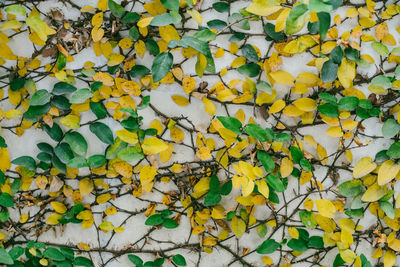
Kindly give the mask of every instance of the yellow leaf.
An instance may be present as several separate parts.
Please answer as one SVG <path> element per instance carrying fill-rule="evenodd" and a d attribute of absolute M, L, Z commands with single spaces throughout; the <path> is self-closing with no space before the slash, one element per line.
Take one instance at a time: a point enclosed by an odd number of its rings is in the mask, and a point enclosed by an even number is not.
<path fill-rule="evenodd" d="M 159 153 L 167 149 L 168 149 L 168 145 L 164 143 L 164 142 L 157 138 L 151 137 L 153 138 L 149 138 L 145 139 L 142 145 L 143 152 L 147 155 L 151 155 Z"/>
<path fill-rule="evenodd" d="M 202 21 L 203 21 L 201 14 L 195 9 L 190 9 L 192 10 L 188 10 L 187 13 L 200 25 L 202 25 Z"/>
<path fill-rule="evenodd" d="M 325 131 L 326 134 L 332 137 L 337 138 L 342 137 L 343 135 L 342 129 L 339 127 L 330 127 L 329 129 Z"/>
<path fill-rule="evenodd" d="M 143 187 L 143 191 L 148 192 L 150 192 L 152 188 L 153 184 L 153 180 L 157 173 L 157 169 L 155 167 L 147 165 L 145 165 L 141 170 L 139 176 L 140 176 L 140 180 Z"/>
<path fill-rule="evenodd" d="M 74 115 L 70 114 L 60 119 L 60 122 L 67 127 L 71 129 L 78 129 L 80 126 L 80 120 L 79 116 Z"/>
<path fill-rule="evenodd" d="M 333 218 L 336 211 L 336 208 L 331 201 L 323 199 L 317 199 L 315 201 L 318 212 L 323 216 L 329 218 Z"/>
<path fill-rule="evenodd" d="M 113 230 L 114 228 L 113 224 L 110 222 L 105 221 L 103 222 L 99 225 L 99 228 L 105 232 L 107 232 Z"/>
<path fill-rule="evenodd" d="M 107 202 L 107 201 L 111 199 L 111 197 L 110 193 L 106 193 L 101 195 L 100 195 L 96 198 L 96 202 L 99 204 L 103 204 Z"/>
<path fill-rule="evenodd" d="M 41 20 L 39 16 L 29 16 L 26 20 L 27 25 L 31 28 L 32 31 L 36 33 L 41 40 L 46 41 L 47 39 L 46 27 L 46 23 L 45 22 Z"/>
<path fill-rule="evenodd" d="M 275 72 L 272 72 L 269 74 L 275 82 L 279 83 L 279 84 L 291 86 L 294 85 L 294 77 L 289 73 L 285 71 L 279 70 Z"/>
<path fill-rule="evenodd" d="M 267 16 L 278 11 L 282 8 L 280 5 L 280 1 L 278 0 L 253 0 L 252 4 L 246 8 L 246 11 L 261 16 Z"/>
<path fill-rule="evenodd" d="M 365 193 L 363 195 L 361 199 L 362 201 L 367 202 L 374 202 L 378 200 L 386 194 L 386 191 L 384 187 L 378 185 L 378 183 L 375 183 L 371 186 L 369 186 Z"/>
<path fill-rule="evenodd" d="M 268 113 L 273 114 L 279 112 L 284 108 L 286 104 L 284 100 L 280 99 L 276 101 L 275 101 L 270 108 L 268 112 Z"/>
<path fill-rule="evenodd" d="M 240 237 L 245 233 L 246 227 L 246 223 L 241 219 L 236 216 L 232 218 L 231 225 L 232 229 L 234 232 L 235 236 L 239 238 Z"/>
<path fill-rule="evenodd" d="M 288 157 L 284 157 L 286 158 L 283 158 L 281 163 L 280 170 L 282 178 L 288 177 L 292 172 L 293 170 L 293 163 Z"/>
<path fill-rule="evenodd" d="M 123 141 L 130 144 L 134 145 L 137 144 L 138 140 L 138 138 L 137 134 L 129 131 L 125 129 L 121 129 L 116 131 L 116 135 Z"/>
<path fill-rule="evenodd" d="M 395 264 L 396 260 L 396 256 L 394 252 L 391 250 L 387 250 L 384 256 L 383 263 L 384 261 L 384 267 L 391 267 Z"/>
<path fill-rule="evenodd" d="M 205 97 L 203 97 L 202 100 L 205 107 L 205 109 L 206 113 L 210 115 L 211 116 L 213 116 L 215 114 L 216 108 L 213 102 L 207 98 Z"/>
<path fill-rule="evenodd" d="M 171 25 L 166 25 L 168 26 L 160 26 L 159 29 L 159 33 L 162 39 L 167 43 L 168 43 L 172 40 L 180 40 L 180 37 L 178 33 L 175 28 Z"/>
<path fill-rule="evenodd" d="M 183 89 L 187 95 L 188 94 L 190 93 L 195 89 L 196 83 L 196 82 L 194 78 L 190 76 L 185 76 L 182 81 L 182 85 Z"/>
<path fill-rule="evenodd" d="M 20 28 L 23 24 L 19 21 L 15 20 L 9 20 L 11 21 L 7 21 L 3 23 L 0 27 L 0 31 L 4 31 L 10 29 L 16 29 Z"/>
<path fill-rule="evenodd" d="M 210 152 L 210 149 L 208 147 L 204 146 L 202 147 L 197 151 L 196 155 L 202 160 L 207 160 L 211 158 L 212 156 Z"/>
<path fill-rule="evenodd" d="M 382 164 L 379 169 L 378 174 L 378 185 L 384 185 L 391 181 L 391 180 L 395 178 L 400 169 L 400 165 L 399 164 L 395 164 L 393 160 L 389 159 L 382 163 Z"/>
<path fill-rule="evenodd" d="M 99 81 L 103 82 L 104 85 L 108 86 L 112 86 L 114 85 L 114 81 L 113 77 L 106 73 L 100 72 L 97 73 L 92 77 L 94 81 Z"/>
<path fill-rule="evenodd" d="M 269 188 L 267 184 L 264 180 L 258 180 L 257 179 L 256 184 L 258 188 L 258 191 L 266 198 L 268 199 L 269 195 Z"/>
<path fill-rule="evenodd" d="M 349 264 L 353 263 L 357 256 L 356 255 L 352 250 L 348 249 L 344 250 L 340 250 L 340 255 L 344 262 L 349 263 Z"/>
<path fill-rule="evenodd" d="M 122 161 L 115 163 L 113 165 L 114 170 L 119 174 L 124 177 L 130 178 L 132 175 L 132 167 L 129 163 Z"/>
<path fill-rule="evenodd" d="M 182 106 L 187 106 L 189 104 L 189 100 L 186 98 L 182 96 L 178 95 L 172 95 L 171 97 L 172 99 L 177 105 Z"/>
<path fill-rule="evenodd" d="M 9 157 L 9 153 L 7 149 L 5 148 L 0 148 L 0 170 L 4 172 L 11 168 L 11 162 Z"/>
<path fill-rule="evenodd" d="M 288 230 L 289 234 L 291 237 L 292 238 L 297 239 L 299 238 L 299 234 L 298 230 L 294 227 L 289 227 Z"/>
<path fill-rule="evenodd" d="M 97 7 L 99 10 L 103 11 L 103 12 L 107 10 L 108 5 L 108 1 L 106 0 L 98 0 Z"/>
<path fill-rule="evenodd" d="M 58 213 L 55 212 L 53 213 L 47 218 L 46 223 L 47 224 L 51 225 L 55 225 L 59 224 L 59 221 L 58 220 L 62 218 L 62 215 Z"/>
<path fill-rule="evenodd" d="M 141 28 L 147 27 L 151 22 L 153 18 L 154 17 L 146 17 L 148 18 L 143 18 L 138 21 L 137 26 Z"/>
<path fill-rule="evenodd" d="M 317 107 L 315 100 L 310 98 L 300 98 L 302 99 L 295 100 L 293 103 L 297 108 L 305 112 L 310 112 L 314 111 Z"/>
<path fill-rule="evenodd" d="M 64 214 L 67 210 L 66 206 L 62 203 L 53 201 L 51 202 L 50 203 L 55 211 L 61 214 Z"/>
<path fill-rule="evenodd" d="M 94 188 L 92 180 L 89 178 L 85 178 L 81 180 L 80 180 L 79 184 L 79 188 L 81 195 L 86 195 L 90 194 L 93 190 Z"/>
<path fill-rule="evenodd" d="M 23 116 L 23 112 L 21 110 L 13 109 L 11 110 L 9 110 L 5 112 L 5 116 L 7 120 L 8 119 L 21 118 Z"/>
<path fill-rule="evenodd" d="M 114 66 L 118 65 L 123 62 L 123 61 L 125 58 L 124 56 L 120 54 L 112 53 L 109 58 L 109 61 L 107 63 L 108 66 Z"/>
<path fill-rule="evenodd" d="M 372 158 L 368 157 L 364 157 L 357 162 L 353 170 L 353 177 L 356 178 L 360 178 L 368 174 L 374 170 L 377 166 L 377 164 L 373 162 Z"/>
<path fill-rule="evenodd" d="M 340 82 L 345 89 L 349 88 L 353 86 L 353 81 L 356 75 L 356 71 L 355 62 L 350 60 L 345 57 L 344 56 L 338 70 L 338 75 L 337 75 Z"/>

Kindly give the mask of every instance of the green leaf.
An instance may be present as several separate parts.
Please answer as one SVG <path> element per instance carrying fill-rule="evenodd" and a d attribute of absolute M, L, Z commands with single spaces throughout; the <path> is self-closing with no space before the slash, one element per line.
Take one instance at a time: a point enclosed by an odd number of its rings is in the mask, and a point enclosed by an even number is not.
<path fill-rule="evenodd" d="M 106 117 L 107 113 L 107 111 L 104 106 L 101 102 L 90 102 L 90 107 L 92 111 L 98 119 L 102 119 Z"/>
<path fill-rule="evenodd" d="M 66 173 L 66 165 L 62 162 L 61 161 L 57 156 L 53 156 L 55 157 L 52 157 L 52 163 L 56 169 L 58 169 L 60 172 L 65 173 Z"/>
<path fill-rule="evenodd" d="M 259 224 L 257 227 L 257 232 L 258 236 L 262 238 L 265 237 L 266 233 L 267 235 L 268 229 L 267 227 L 266 224 Z"/>
<path fill-rule="evenodd" d="M 176 256 L 175 254 L 172 258 L 173 261 L 176 265 L 181 266 L 187 266 L 186 260 L 185 259 L 182 255 L 178 254 Z"/>
<path fill-rule="evenodd" d="M 125 11 L 123 7 L 112 0 L 108 0 L 108 7 L 113 15 L 120 18 L 125 14 Z"/>
<path fill-rule="evenodd" d="M 327 33 L 330 27 L 331 21 L 331 17 L 329 13 L 325 12 L 319 12 L 317 14 L 319 21 L 319 30 L 320 36 L 322 40 L 325 39 Z"/>
<path fill-rule="evenodd" d="M 285 35 L 281 32 L 275 32 L 275 25 L 271 23 L 266 23 L 264 26 L 264 31 L 267 35 L 270 38 L 274 40 L 283 40 L 285 39 Z"/>
<path fill-rule="evenodd" d="M 206 196 L 204 201 L 204 205 L 207 206 L 213 206 L 218 205 L 222 198 L 220 194 L 216 193 L 209 192 Z"/>
<path fill-rule="evenodd" d="M 19 91 L 25 84 L 26 80 L 24 78 L 18 77 L 14 79 L 13 79 L 10 84 L 10 87 L 11 91 Z"/>
<path fill-rule="evenodd" d="M 43 89 L 41 90 L 39 90 L 33 94 L 30 101 L 30 105 L 33 106 L 40 106 L 45 104 L 49 102 L 50 102 L 51 95 L 47 90 Z"/>
<path fill-rule="evenodd" d="M 379 201 L 379 205 L 380 207 L 390 219 L 394 219 L 395 217 L 395 211 L 392 204 L 390 202 L 386 201 Z"/>
<path fill-rule="evenodd" d="M 0 196 L 0 206 L 7 207 L 13 207 L 14 203 L 12 196 L 10 194 L 3 192 Z"/>
<path fill-rule="evenodd" d="M 67 59 L 64 54 L 63 54 L 59 52 L 57 62 L 57 68 L 58 70 L 62 70 L 66 65 L 67 61 Z"/>
<path fill-rule="evenodd" d="M 122 17 L 122 22 L 125 24 L 134 23 L 138 21 L 141 17 L 138 13 L 134 12 L 127 12 L 123 18 Z"/>
<path fill-rule="evenodd" d="M 339 116 L 338 107 L 335 105 L 328 103 L 323 104 L 318 106 L 318 111 L 322 114 L 328 117 L 335 118 L 337 118 Z"/>
<path fill-rule="evenodd" d="M 168 229 L 173 229 L 178 227 L 179 226 L 177 222 L 175 220 L 168 218 L 164 219 L 164 220 L 162 224 L 162 226 Z"/>
<path fill-rule="evenodd" d="M 280 244 L 273 239 L 267 239 L 269 240 L 265 240 L 257 249 L 257 253 L 262 254 L 269 254 L 274 252 L 279 248 Z"/>
<path fill-rule="evenodd" d="M 65 135 L 65 140 L 70 146 L 73 152 L 74 152 L 77 154 L 82 156 L 86 154 L 88 146 L 88 145 L 85 139 L 80 133 L 76 132 L 70 132 Z"/>
<path fill-rule="evenodd" d="M 226 27 L 227 25 L 227 23 L 225 21 L 217 19 L 213 19 L 215 20 L 211 20 L 207 22 L 207 26 L 211 29 L 221 30 L 222 29 Z"/>
<path fill-rule="evenodd" d="M 5 11 L 9 14 L 15 15 L 26 16 L 27 13 L 25 8 L 23 6 L 16 4 L 8 6 L 5 9 Z"/>
<path fill-rule="evenodd" d="M 172 66 L 173 62 L 173 57 L 171 53 L 169 52 L 164 52 L 156 56 L 152 64 L 152 70 L 153 82 L 157 82 L 159 81 L 166 76 Z"/>
<path fill-rule="evenodd" d="M 308 249 L 307 244 L 304 240 L 300 239 L 292 239 L 287 243 L 288 247 L 296 251 L 298 251 L 302 252 L 307 250 Z"/>
<path fill-rule="evenodd" d="M 308 16 L 308 8 L 306 4 L 301 4 L 297 5 L 292 8 L 286 21 L 286 34 L 292 35 L 300 31 L 304 26 L 307 20 Z"/>
<path fill-rule="evenodd" d="M 7 252 L 3 247 L 0 247 L 0 263 L 7 264 L 14 264 L 14 262 L 10 255 Z"/>
<path fill-rule="evenodd" d="M 74 266 L 82 266 L 89 267 L 93 266 L 93 264 L 91 260 L 87 258 L 79 256 L 75 258 L 73 262 Z"/>
<path fill-rule="evenodd" d="M 388 156 L 393 159 L 399 159 L 400 157 L 400 142 L 396 142 L 391 145 L 386 153 L 387 155 Z"/>
<path fill-rule="evenodd" d="M 258 150 L 257 153 L 257 158 L 262 164 L 266 171 L 266 172 L 270 172 L 275 168 L 275 164 L 273 160 L 270 155 L 266 152 L 261 150 Z"/>
<path fill-rule="evenodd" d="M 5 222 L 9 219 L 10 215 L 8 211 L 1 211 L 0 214 L 0 222 Z"/>
<path fill-rule="evenodd" d="M 325 247 L 324 246 L 323 238 L 319 236 L 311 236 L 307 244 L 308 247 L 313 248 L 321 249 Z"/>
<path fill-rule="evenodd" d="M 257 90 L 265 91 L 266 92 L 270 94 L 272 94 L 272 88 L 270 84 L 264 81 L 259 81 L 256 85 Z"/>
<path fill-rule="evenodd" d="M 396 120 L 392 119 L 387 119 L 382 127 L 382 135 L 386 138 L 391 138 L 398 134 L 400 129 L 400 124 L 397 123 Z"/>
<path fill-rule="evenodd" d="M 321 78 L 324 84 L 325 83 L 331 82 L 333 81 L 337 78 L 338 68 L 339 67 L 338 64 L 334 63 L 334 61 L 333 60 L 329 60 L 325 62 L 324 63 L 321 70 Z"/>
<path fill-rule="evenodd" d="M 362 192 L 362 181 L 360 180 L 352 180 L 344 182 L 338 186 L 339 193 L 344 196 L 347 197 L 354 197 L 358 195 Z"/>
<path fill-rule="evenodd" d="M 179 6 L 180 2 L 179 0 L 161 0 L 161 2 L 167 9 L 172 10 L 178 11 L 179 10 Z"/>
<path fill-rule="evenodd" d="M 256 51 L 253 47 L 253 46 L 249 44 L 245 44 L 242 48 L 241 50 L 244 57 L 246 57 L 249 61 L 254 62 L 258 62 L 259 59 Z"/>
<path fill-rule="evenodd" d="M 176 24 L 180 23 L 181 19 L 180 15 L 177 12 L 175 15 L 175 13 L 171 11 L 170 13 L 164 13 L 160 15 L 156 15 L 152 20 L 150 24 L 152 26 L 156 26 L 161 27 L 159 26 L 164 26 L 172 24 Z"/>
<path fill-rule="evenodd" d="M 339 64 L 340 64 L 344 56 L 344 53 L 341 47 L 340 46 L 336 46 L 331 52 L 331 59 L 332 59 L 334 63 Z"/>
<path fill-rule="evenodd" d="M 97 168 L 103 165 L 106 161 L 106 159 L 104 155 L 91 155 L 87 160 L 88 164 L 90 168 Z"/>
<path fill-rule="evenodd" d="M 230 11 L 230 7 L 229 3 L 225 2 L 214 2 L 212 6 L 216 11 L 221 13 L 225 12 L 229 12 Z"/>
<path fill-rule="evenodd" d="M 274 175 L 271 174 L 266 177 L 268 183 L 275 191 L 280 192 L 284 192 L 286 188 L 282 180 L 278 177 Z"/>
<path fill-rule="evenodd" d="M 290 154 L 292 158 L 295 163 L 300 163 L 301 159 L 303 159 L 304 156 L 302 151 L 297 147 L 295 146 L 291 146 L 290 149 Z"/>
<path fill-rule="evenodd" d="M 314 229 L 316 227 L 317 223 L 314 217 L 313 213 L 308 211 L 303 210 L 299 212 L 299 215 L 302 222 L 306 227 Z"/>
<path fill-rule="evenodd" d="M 130 162 L 134 160 L 140 160 L 144 158 L 144 155 L 140 148 L 135 146 L 130 146 L 121 150 L 118 154 L 118 158 L 119 158 L 127 162 Z"/>
<path fill-rule="evenodd" d="M 35 170 L 36 168 L 36 163 L 34 159 L 32 157 L 28 156 L 22 156 L 15 159 L 10 163 L 12 163 L 19 166 L 22 166 L 30 170 Z"/>
<path fill-rule="evenodd" d="M 320 0 L 309 0 L 308 7 L 308 9 L 312 12 L 326 12 L 328 13 L 332 11 L 332 9 L 333 9 L 331 4 L 324 2 L 323 2 Z"/>
<path fill-rule="evenodd" d="M 63 261 L 65 260 L 65 256 L 57 249 L 52 247 L 48 247 L 43 253 L 43 256 L 50 259 L 57 261 Z"/>
<path fill-rule="evenodd" d="M 355 109 L 358 106 L 359 100 L 357 97 L 353 96 L 346 96 L 348 97 L 344 97 L 339 100 L 338 107 L 340 110 L 351 111 Z"/>
<path fill-rule="evenodd" d="M 147 218 L 146 222 L 145 220 L 145 225 L 152 226 L 161 224 L 164 221 L 161 215 L 162 214 L 155 214 Z"/>
<path fill-rule="evenodd" d="M 392 87 L 392 83 L 391 78 L 383 75 L 378 75 L 371 80 L 371 84 L 374 85 L 382 87 L 384 89 L 388 89 Z"/>
<path fill-rule="evenodd" d="M 224 127 L 234 132 L 239 135 L 240 133 L 241 135 L 241 130 L 242 124 L 239 120 L 234 117 L 227 117 L 217 116 L 217 119 L 221 122 Z"/>
<path fill-rule="evenodd" d="M 99 122 L 95 122 L 89 126 L 90 131 L 96 135 L 101 141 L 107 144 L 113 144 L 114 142 L 113 134 L 110 128 L 106 124 Z"/>
<path fill-rule="evenodd" d="M 54 148 L 55 155 L 61 160 L 61 162 L 65 164 L 74 157 L 73 153 L 69 144 L 63 142 Z"/>
<path fill-rule="evenodd" d="M 72 93 L 76 91 L 77 89 L 76 87 L 72 85 L 65 82 L 59 82 L 54 85 L 52 93 L 55 95 L 60 95 Z"/>
<path fill-rule="evenodd" d="M 142 266 L 143 264 L 143 260 L 137 256 L 135 255 L 128 255 L 128 259 L 134 264 L 137 266 Z"/>
<path fill-rule="evenodd" d="M 267 134 L 265 130 L 263 128 L 256 124 L 247 124 L 244 128 L 244 132 L 253 137 L 254 137 L 261 142 L 264 142 L 271 141 L 267 136 Z"/>
<path fill-rule="evenodd" d="M 24 254 L 24 248 L 23 248 L 20 246 L 16 246 L 14 247 L 8 251 L 8 253 L 14 261 L 15 260 L 16 260 Z"/>
<path fill-rule="evenodd" d="M 136 26 L 132 26 L 129 31 L 129 37 L 130 37 L 133 39 L 131 40 L 138 41 L 140 37 L 140 34 L 138 28 Z"/>
<path fill-rule="evenodd" d="M 73 93 L 70 100 L 70 103 L 75 104 L 77 104 L 85 102 L 85 101 L 93 96 L 93 94 L 91 90 L 87 88 L 83 88 Z"/>
<path fill-rule="evenodd" d="M 84 157 L 76 157 L 72 159 L 71 159 L 67 162 L 67 166 L 71 168 L 81 168 L 86 167 L 89 165 Z"/>
<path fill-rule="evenodd" d="M 372 42 L 372 44 L 371 45 L 374 50 L 380 55 L 384 57 L 388 56 L 389 52 L 389 50 L 386 45 L 383 44 L 379 42 Z"/>
<path fill-rule="evenodd" d="M 241 66 L 237 68 L 238 72 L 249 77 L 255 77 L 260 73 L 261 69 L 261 68 L 258 64 L 252 63 L 248 64 L 246 64 Z"/>

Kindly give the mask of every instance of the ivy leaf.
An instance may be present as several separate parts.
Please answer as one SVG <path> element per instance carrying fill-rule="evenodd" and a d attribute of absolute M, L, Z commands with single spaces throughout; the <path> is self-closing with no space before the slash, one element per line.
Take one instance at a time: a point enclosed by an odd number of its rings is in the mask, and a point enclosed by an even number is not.
<path fill-rule="evenodd" d="M 114 141 L 113 134 L 110 128 L 105 124 L 100 122 L 96 122 L 92 124 L 90 124 L 89 128 L 91 132 L 95 134 L 101 141 L 107 144 L 113 144 Z"/>
<path fill-rule="evenodd" d="M 175 254 L 172 258 L 173 261 L 176 265 L 181 266 L 187 266 L 186 260 L 185 259 L 182 255 L 178 254 L 176 256 Z"/>
<path fill-rule="evenodd" d="M 257 253 L 262 254 L 269 254 L 274 252 L 279 248 L 280 244 L 273 239 L 269 239 L 265 241 L 256 249 Z"/>
<path fill-rule="evenodd" d="M 157 82 L 161 80 L 161 79 L 165 77 L 171 68 L 173 63 L 173 55 L 169 52 L 163 52 L 156 56 L 152 64 L 152 70 L 153 82 Z"/>
<path fill-rule="evenodd" d="M 337 76 L 339 65 L 335 63 L 334 62 L 333 60 L 329 60 L 325 62 L 324 63 L 321 70 L 321 78 L 324 84 L 325 83 L 326 83 L 334 81 L 337 77 Z"/>
<path fill-rule="evenodd" d="M 161 2 L 167 9 L 172 10 L 178 11 L 179 9 L 179 5 L 180 1 L 178 0 L 161 0 Z"/>
<path fill-rule="evenodd" d="M 387 119 L 382 127 L 382 135 L 386 138 L 391 138 L 398 134 L 400 129 L 400 124 L 397 123 L 396 120 L 392 119 Z"/>
<path fill-rule="evenodd" d="M 41 90 L 39 90 L 34 93 L 31 98 L 30 103 L 31 106 L 40 106 L 45 104 L 49 102 L 51 97 L 51 95 L 47 90 L 43 89 Z"/>
<path fill-rule="evenodd" d="M 300 4 L 298 5 L 297 5 L 292 8 L 286 21 L 286 34 L 291 35 L 296 33 L 300 31 L 304 26 L 307 20 L 308 14 L 308 8 L 306 4 Z"/>
<path fill-rule="evenodd" d="M 9 264 L 14 264 L 14 262 L 10 255 L 7 252 L 3 247 L 0 247 L 0 263 L 6 264 L 11 265 Z"/>
<path fill-rule="evenodd" d="M 255 77 L 260 73 L 261 69 L 261 68 L 258 64 L 252 63 L 248 64 L 246 64 L 241 66 L 237 69 L 239 73 L 240 73 L 249 77 Z"/>
<path fill-rule="evenodd" d="M 224 127 L 234 132 L 239 135 L 240 133 L 241 135 L 241 130 L 242 124 L 239 120 L 234 117 L 226 117 L 218 116 L 217 119 L 221 122 Z"/>
<path fill-rule="evenodd" d="M 108 6 L 112 14 L 116 17 L 121 18 L 125 13 L 125 11 L 123 7 L 112 0 L 108 0 Z"/>
<path fill-rule="evenodd" d="M 243 54 L 243 56 L 247 58 L 250 61 L 254 62 L 258 62 L 259 59 L 256 50 L 249 44 L 245 44 L 242 48 L 241 50 Z"/>

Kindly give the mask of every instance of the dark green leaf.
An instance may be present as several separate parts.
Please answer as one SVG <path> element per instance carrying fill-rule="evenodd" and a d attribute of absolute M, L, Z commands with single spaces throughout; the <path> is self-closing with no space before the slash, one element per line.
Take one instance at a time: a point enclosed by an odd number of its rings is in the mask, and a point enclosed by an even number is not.
<path fill-rule="evenodd" d="M 162 224 L 162 226 L 168 229 L 173 229 L 179 226 L 177 222 L 175 220 L 168 218 L 164 219 L 164 220 Z"/>
<path fill-rule="evenodd" d="M 61 261 L 65 260 L 65 256 L 57 249 L 52 247 L 49 247 L 43 252 L 43 256 L 50 259 L 57 261 Z"/>
<path fill-rule="evenodd" d="M 216 193 L 209 192 L 206 196 L 204 201 L 204 205 L 207 206 L 214 206 L 218 204 L 221 200 L 222 198 L 220 194 Z"/>
<path fill-rule="evenodd" d="M 122 22 L 125 24 L 133 23 L 137 22 L 140 18 L 141 17 L 138 13 L 134 12 L 127 12 L 123 18 L 122 17 Z"/>
<path fill-rule="evenodd" d="M 54 85 L 54 87 L 52 93 L 56 95 L 61 95 L 75 92 L 77 89 L 76 87 L 72 85 L 65 82 L 59 82 Z"/>
<path fill-rule="evenodd" d="M 386 153 L 390 158 L 395 159 L 399 159 L 400 157 L 400 142 L 396 142 L 391 145 Z"/>
<path fill-rule="evenodd" d="M 90 168 L 97 168 L 103 165 L 106 161 L 106 159 L 104 155 L 91 155 L 87 160 L 88 164 Z"/>
<path fill-rule="evenodd" d="M 259 59 L 256 51 L 253 47 L 253 46 L 249 44 L 245 44 L 242 48 L 241 50 L 244 57 L 246 57 L 249 61 L 254 62 L 258 62 Z"/>
<path fill-rule="evenodd" d="M 290 154 L 292 158 L 295 163 L 300 163 L 300 161 L 304 156 L 303 157 L 303 153 L 298 147 L 294 146 L 291 146 L 290 149 Z"/>
<path fill-rule="evenodd" d="M 125 14 L 125 11 L 123 7 L 112 0 L 108 0 L 108 7 L 113 15 L 120 18 Z"/>
<path fill-rule="evenodd" d="M 139 256 L 133 255 L 128 255 L 128 259 L 134 264 L 137 266 L 142 266 L 143 264 L 143 260 L 138 257 Z"/>
<path fill-rule="evenodd" d="M 331 21 L 331 17 L 329 13 L 325 12 L 318 12 L 317 14 L 319 21 L 319 30 L 320 36 L 322 40 L 325 39 L 327 33 L 330 27 Z M 313 0 L 309 0 L 311 1 Z"/>
<path fill-rule="evenodd" d="M 11 91 L 19 91 L 25 84 L 26 80 L 24 78 L 18 77 L 14 79 L 13 79 L 10 84 L 10 87 Z"/>
<path fill-rule="evenodd" d="M 261 68 L 258 64 L 252 63 L 248 64 L 246 64 L 241 66 L 237 69 L 239 73 L 240 73 L 249 77 L 255 77 L 260 73 L 261 69 Z"/>
<path fill-rule="evenodd" d="M 319 236 L 311 236 L 309 240 L 307 246 L 311 248 L 315 248 L 320 249 L 324 248 L 324 245 L 323 238 Z"/>
<path fill-rule="evenodd" d="M 32 157 L 28 156 L 22 156 L 15 159 L 10 163 L 12 163 L 19 166 L 22 166 L 30 170 L 35 170 L 36 168 L 36 163 L 34 159 Z"/>
<path fill-rule="evenodd" d="M 65 67 L 67 62 L 67 57 L 66 59 L 65 55 L 60 52 L 58 54 L 57 64 L 57 68 L 58 70 L 62 70 Z"/>
<path fill-rule="evenodd" d="M 275 164 L 273 160 L 270 155 L 266 152 L 261 150 L 258 150 L 257 153 L 257 158 L 262 164 L 266 171 L 266 172 L 270 172 L 275 168 Z"/>
<path fill-rule="evenodd" d="M 7 207 L 13 207 L 14 203 L 12 196 L 7 193 L 3 192 L 4 193 L 0 194 L 0 206 Z"/>
<path fill-rule="evenodd" d="M 101 141 L 107 144 L 113 144 L 114 141 L 113 134 L 110 128 L 106 124 L 99 122 L 95 122 L 89 126 L 90 131 L 96 135 Z"/>
<path fill-rule="evenodd" d="M 338 107 L 335 105 L 328 103 L 323 104 L 318 106 L 318 111 L 322 114 L 328 117 L 335 118 L 337 118 L 339 116 Z"/>
<path fill-rule="evenodd" d="M 284 192 L 286 188 L 284 184 L 283 183 L 282 179 L 274 175 L 271 174 L 266 177 L 268 183 L 275 191 L 280 192 Z"/>
<path fill-rule="evenodd" d="M 298 251 L 302 252 L 307 250 L 308 249 L 307 244 L 304 240 L 300 239 L 292 239 L 288 242 L 287 246 L 296 251 Z"/>
<path fill-rule="evenodd" d="M 161 0 L 161 2 L 167 9 L 172 10 L 178 11 L 179 9 L 179 5 L 180 1 L 178 0 Z"/>
<path fill-rule="evenodd" d="M 73 264 L 76 266 L 82 266 L 89 267 L 93 266 L 93 264 L 91 260 L 87 258 L 79 256 L 75 258 Z"/>
<path fill-rule="evenodd" d="M 167 52 L 160 53 L 162 54 L 157 55 L 152 64 L 152 71 L 153 81 L 156 82 L 160 81 L 169 71 L 173 63 L 173 57 L 171 53 Z"/>
<path fill-rule="evenodd" d="M 331 52 L 331 59 L 332 59 L 334 63 L 339 64 L 340 64 L 344 56 L 344 53 L 341 47 L 340 46 L 336 46 Z"/>
<path fill-rule="evenodd" d="M 147 218 L 147 219 L 145 223 L 145 225 L 152 226 L 161 224 L 164 220 L 163 219 L 161 215 L 162 214 L 154 214 Z"/>
<path fill-rule="evenodd" d="M 227 24 L 225 21 L 217 19 L 213 19 L 215 20 L 208 21 L 207 24 L 209 28 L 219 30 L 224 28 L 228 25 Z"/>
<path fill-rule="evenodd" d="M 334 61 L 332 60 L 327 60 L 323 65 L 321 71 L 321 78 L 324 84 L 325 83 L 331 82 L 333 81 L 337 78 L 338 68 L 338 64 L 334 63 Z"/>
<path fill-rule="evenodd" d="M 354 110 L 357 106 L 359 102 L 359 100 L 357 97 L 353 96 L 346 96 L 348 97 L 344 97 L 339 100 L 338 107 L 341 110 L 350 111 Z"/>
<path fill-rule="evenodd" d="M 102 119 L 106 117 L 107 113 L 107 111 L 104 106 L 101 102 L 90 102 L 90 107 L 93 113 L 96 115 L 97 119 Z"/>
<path fill-rule="evenodd" d="M 65 164 L 74 157 L 74 155 L 68 143 L 64 143 L 64 142 L 54 148 L 55 155 L 59 158 L 61 162 Z"/>
<path fill-rule="evenodd" d="M 229 12 L 230 11 L 230 7 L 229 3 L 225 2 L 215 2 L 217 3 L 213 3 L 213 5 L 212 5 L 215 10 L 221 13 L 225 12 Z"/>
<path fill-rule="evenodd" d="M 81 168 L 86 167 L 89 165 L 84 157 L 76 157 L 68 161 L 67 166 L 71 168 Z"/>
<path fill-rule="evenodd" d="M 257 253 L 262 254 L 269 254 L 274 252 L 279 248 L 280 244 L 278 243 L 273 239 L 267 239 L 269 240 L 265 240 L 257 249 Z"/>
<path fill-rule="evenodd" d="M 256 124 L 248 124 L 244 127 L 244 131 L 249 135 L 253 137 L 254 137 L 261 142 L 264 142 L 271 141 L 267 136 L 267 134 L 265 130 L 263 128 Z"/>
<path fill-rule="evenodd" d="M 30 105 L 33 106 L 40 106 L 45 104 L 49 102 L 51 97 L 51 95 L 48 91 L 43 89 L 44 90 L 39 90 L 33 94 L 30 101 Z"/>
<path fill-rule="evenodd" d="M 86 154 L 88 146 L 88 145 L 85 139 L 80 133 L 76 132 L 70 132 L 65 135 L 65 140 L 70 146 L 73 152 L 77 153 L 77 154 L 82 156 Z"/>

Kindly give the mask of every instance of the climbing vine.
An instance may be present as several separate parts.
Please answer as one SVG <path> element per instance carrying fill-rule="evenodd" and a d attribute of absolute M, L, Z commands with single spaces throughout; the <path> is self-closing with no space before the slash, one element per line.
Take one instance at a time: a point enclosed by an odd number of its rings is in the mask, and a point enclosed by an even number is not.
<path fill-rule="evenodd" d="M 66 1 L 2 0 L 0 7 L 0 263 L 9 266 L 209 266 L 395 266 L 400 247 L 400 195 L 398 182 L 400 178 L 399 101 L 400 52 L 399 1 L 301 0 L 206 1 L 202 0 L 131 0 Z"/>

